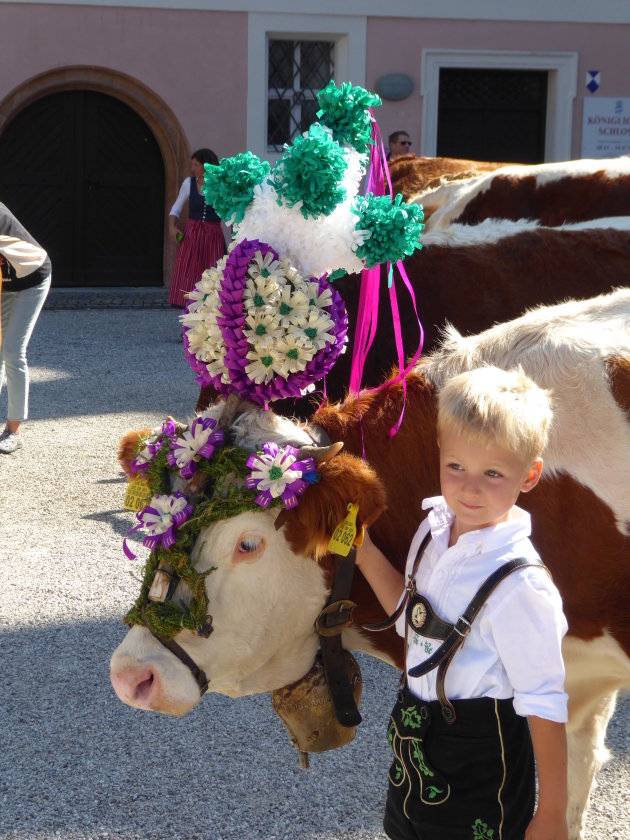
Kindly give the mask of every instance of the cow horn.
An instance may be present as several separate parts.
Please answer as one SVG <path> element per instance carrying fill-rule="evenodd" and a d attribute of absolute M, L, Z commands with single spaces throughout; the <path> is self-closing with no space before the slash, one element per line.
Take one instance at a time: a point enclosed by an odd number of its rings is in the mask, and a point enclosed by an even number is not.
<path fill-rule="evenodd" d="M 218 419 L 218 428 L 228 428 L 232 425 L 242 401 L 240 396 L 235 393 L 230 393 L 225 402 L 225 404 L 221 414 Z"/>
<path fill-rule="evenodd" d="M 298 455 L 298 460 L 303 460 L 310 457 L 317 463 L 324 463 L 336 456 L 343 447 L 343 442 L 339 441 L 326 446 L 307 445 L 299 448 Z"/>

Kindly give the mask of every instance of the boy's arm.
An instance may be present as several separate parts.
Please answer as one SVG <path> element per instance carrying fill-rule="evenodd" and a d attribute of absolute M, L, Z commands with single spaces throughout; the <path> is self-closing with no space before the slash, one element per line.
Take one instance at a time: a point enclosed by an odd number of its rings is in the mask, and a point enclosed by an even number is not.
<path fill-rule="evenodd" d="M 388 616 L 394 612 L 397 606 L 404 587 L 404 575 L 397 571 L 378 548 L 373 544 L 366 530 L 364 538 L 363 545 L 356 550 L 356 564 L 368 582 Z"/>
<path fill-rule="evenodd" d="M 539 784 L 538 808 L 526 831 L 525 840 L 568 840 L 568 832 L 566 819 L 567 801 L 567 746 L 565 725 L 532 715 L 528 718 L 537 767 Z"/>

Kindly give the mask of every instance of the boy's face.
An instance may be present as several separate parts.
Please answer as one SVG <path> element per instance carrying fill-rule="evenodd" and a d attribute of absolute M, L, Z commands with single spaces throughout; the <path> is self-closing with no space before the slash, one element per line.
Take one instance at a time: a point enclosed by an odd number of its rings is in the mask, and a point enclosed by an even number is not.
<path fill-rule="evenodd" d="M 530 491 L 538 481 L 542 467 L 542 460 L 538 459 L 531 464 L 524 463 L 523 458 L 494 441 L 472 441 L 452 432 L 446 432 L 440 435 L 440 477 L 442 494 L 457 517 L 451 531 L 451 545 L 455 542 L 461 534 L 494 525 L 509 519 L 511 510 L 520 493 Z"/>

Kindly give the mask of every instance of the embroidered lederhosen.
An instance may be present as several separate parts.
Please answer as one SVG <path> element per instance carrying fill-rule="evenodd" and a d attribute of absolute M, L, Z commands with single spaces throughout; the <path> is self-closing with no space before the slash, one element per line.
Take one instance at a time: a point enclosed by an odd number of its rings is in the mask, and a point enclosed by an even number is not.
<path fill-rule="evenodd" d="M 406 820 L 416 823 L 421 808 L 423 829 L 432 822 L 430 815 L 436 809 L 425 807 L 442 805 L 440 815 L 426 837 L 450 840 L 473 840 L 521 838 L 533 812 L 534 794 L 533 753 L 525 719 L 515 715 L 512 701 L 489 698 L 449 701 L 443 689 L 447 668 L 470 631 L 472 623 L 490 594 L 504 577 L 525 566 L 542 564 L 518 558 L 507 562 L 486 579 L 455 625 L 439 618 L 426 598 L 417 593 L 414 581 L 421 557 L 430 539 L 429 532 L 419 547 L 403 600 L 394 615 L 380 625 L 370 625 L 368 629 L 375 630 L 390 627 L 406 609 L 405 661 L 409 631 L 443 643 L 425 662 L 409 670 L 410 676 L 420 676 L 438 667 L 437 693 L 439 701 L 424 702 L 411 693 L 406 685 L 402 686 L 390 718 L 387 737 L 395 757 L 389 772 L 390 786 L 384 827 L 391 838 L 417 838 L 406 825 Z M 488 790 L 497 789 L 496 803 L 478 812 L 475 802 L 469 802 L 466 780 L 458 772 L 471 762 L 486 776 Z M 457 744 L 451 755 L 441 747 L 436 752 L 436 761 L 432 760 L 431 743 L 450 741 Z M 510 807 L 510 827 L 504 832 L 502 794 L 515 808 Z"/>

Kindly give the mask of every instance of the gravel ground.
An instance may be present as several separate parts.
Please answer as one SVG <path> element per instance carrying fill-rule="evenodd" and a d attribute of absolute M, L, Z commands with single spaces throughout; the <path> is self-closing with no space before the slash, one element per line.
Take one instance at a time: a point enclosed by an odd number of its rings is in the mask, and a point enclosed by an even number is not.
<path fill-rule="evenodd" d="M 120 543 L 134 516 L 122 509 L 124 483 L 116 462 L 117 441 L 126 430 L 159 423 L 168 413 L 185 419 L 196 403 L 197 387 L 184 359 L 174 310 L 163 309 L 163 296 L 138 295 L 137 308 L 108 308 L 102 294 L 91 309 L 84 295 L 71 310 L 73 295 L 55 294 L 43 312 L 30 345 L 31 417 L 24 425 L 25 448 L 12 456 L 0 456 L 0 554 L 3 572 L 0 591 L 0 837 L 25 839 L 196 840 L 330 840 L 383 840 L 381 818 L 389 759 L 384 730 L 395 690 L 396 674 L 387 666 L 361 656 L 364 683 L 363 722 L 352 745 L 312 758 L 310 771 L 299 771 L 297 757 L 267 695 L 233 700 L 209 694 L 190 715 L 179 720 L 130 709 L 117 700 L 108 679 L 109 657 L 126 632 L 119 619 L 137 595 L 139 568 L 125 558 Z M 630 780 L 630 697 L 620 701 L 607 738 L 613 756 L 601 774 L 589 818 L 588 840 L 630 840 L 627 792 Z M 120 291 L 110 306 L 130 306 Z M 0 417 L 6 417 L 6 393 L 0 395 Z"/>

